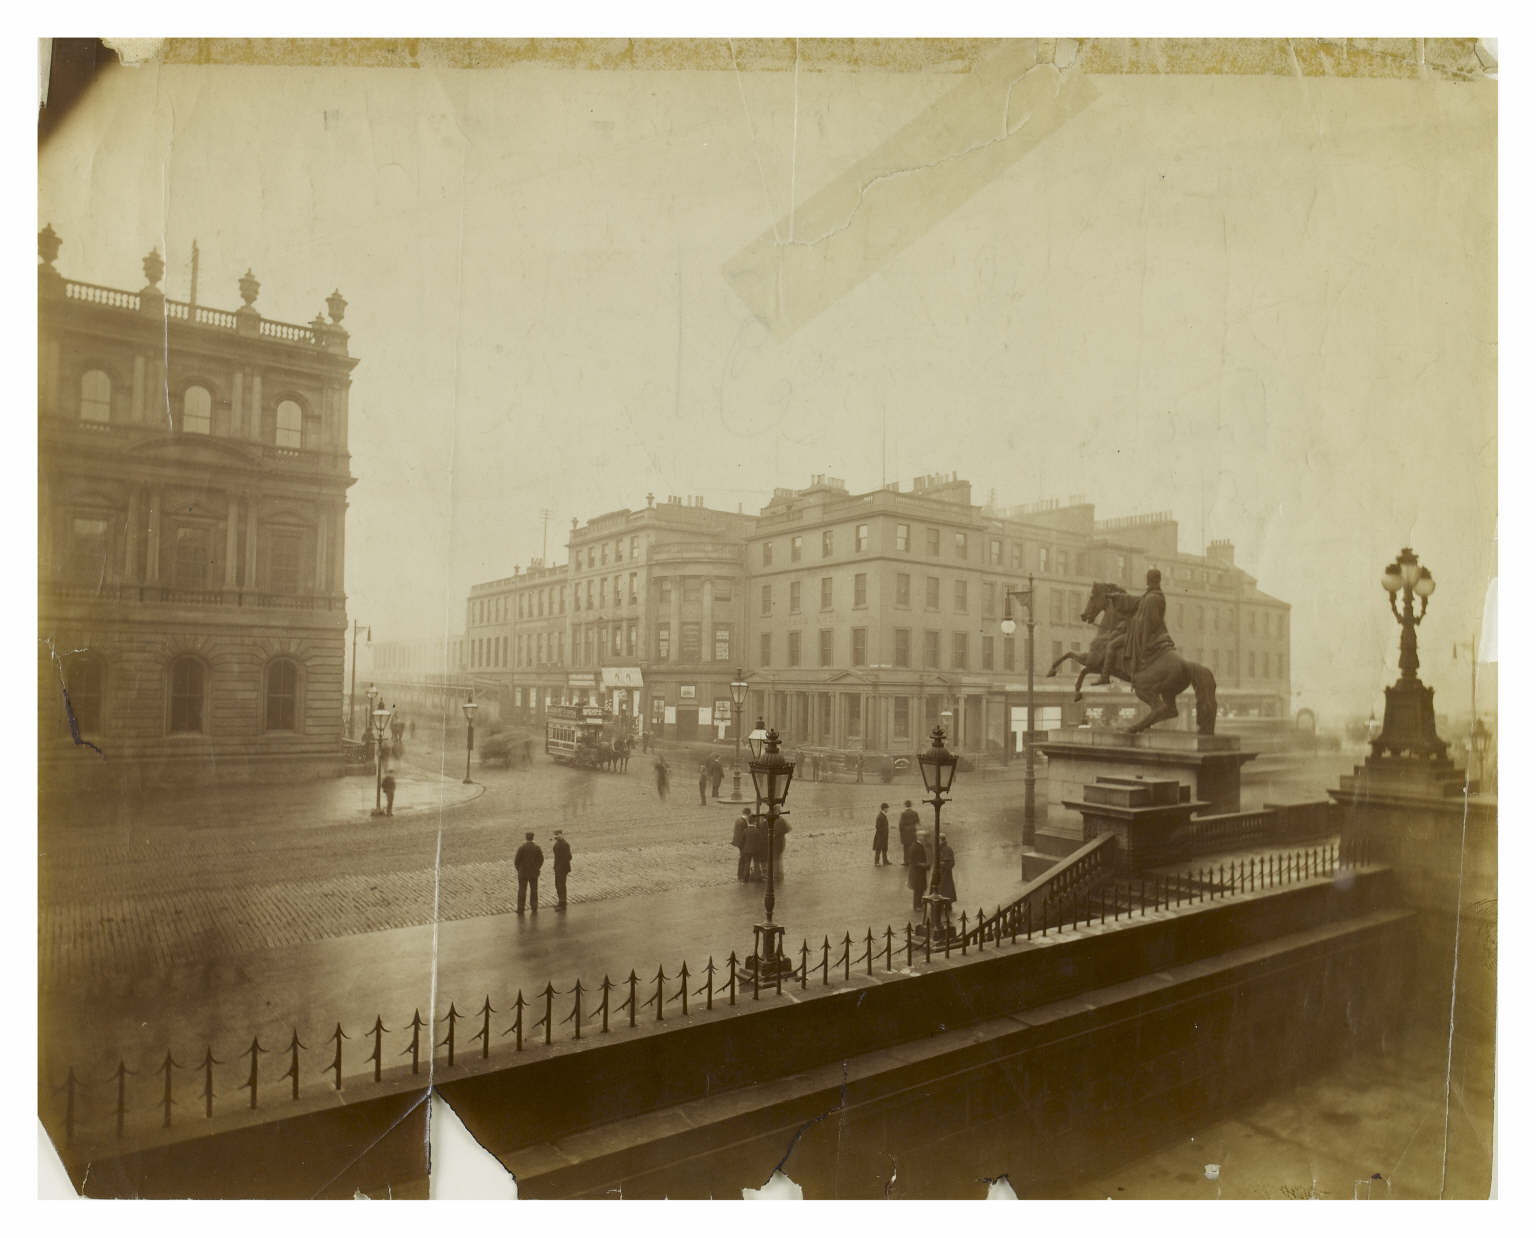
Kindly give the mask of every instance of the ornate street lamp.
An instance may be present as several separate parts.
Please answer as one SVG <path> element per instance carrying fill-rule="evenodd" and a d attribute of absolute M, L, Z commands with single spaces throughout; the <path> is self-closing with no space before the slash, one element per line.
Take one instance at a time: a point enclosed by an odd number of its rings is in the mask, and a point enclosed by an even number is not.
<path fill-rule="evenodd" d="M 373 731 L 373 714 L 378 704 L 381 693 L 375 684 L 370 684 L 367 694 L 368 704 L 368 710 L 364 720 L 365 726 L 365 732 L 371 739 Z"/>
<path fill-rule="evenodd" d="M 1024 744 L 1025 760 L 1025 797 L 1023 835 L 1023 844 L 1028 846 L 1034 843 L 1036 824 L 1035 777 L 1034 643 L 1035 621 L 1033 576 L 1029 575 L 1027 589 L 1005 591 L 1004 612 L 1001 629 L 1005 636 L 1012 636 L 1018 628 L 1012 614 L 1012 599 L 1019 596 L 1024 602 L 1026 621 L 1026 731 Z M 1005 735 L 1009 720 L 1005 720 Z"/>
<path fill-rule="evenodd" d="M 1444 760 L 1447 746 L 1438 738 L 1435 728 L 1433 690 L 1419 681 L 1416 628 L 1422 621 L 1436 584 L 1429 569 L 1421 565 L 1414 551 L 1404 547 L 1395 561 L 1386 565 L 1379 580 L 1387 594 L 1392 611 L 1401 626 L 1399 668 L 1400 680 L 1385 690 L 1385 710 L 1380 733 L 1371 740 L 1372 756 L 1394 755 Z M 1415 615 L 1415 595 L 1420 603 Z"/>
<path fill-rule="evenodd" d="M 384 708 L 381 702 L 369 712 L 372 722 L 372 734 L 376 758 L 376 799 L 375 808 L 371 815 L 376 816 L 384 815 L 382 804 L 382 769 L 385 738 L 393 710 Z M 376 689 L 370 687 L 370 703 L 373 703 L 378 694 Z"/>
<path fill-rule="evenodd" d="M 782 951 L 783 926 L 774 924 L 774 856 L 778 821 L 794 775 L 795 763 L 779 752 L 779 737 L 776 730 L 766 730 L 761 718 L 748 740 L 753 754 L 749 769 L 753 780 L 758 816 L 765 823 L 767 834 L 767 872 L 764 904 L 765 920 L 754 927 L 754 953 L 746 962 L 744 977 L 754 983 L 754 989 L 765 984 L 779 985 L 784 977 L 793 972 L 793 966 Z"/>
<path fill-rule="evenodd" d="M 942 842 L 941 823 L 941 808 L 947 801 L 958 767 L 958 757 L 945 747 L 945 732 L 942 726 L 936 726 L 931 733 L 932 747 L 917 757 L 924 785 L 931 798 L 923 802 L 933 805 L 935 822 L 930 857 L 931 885 L 924 897 L 924 931 L 931 948 L 941 946 L 947 941 L 952 931 L 950 915 L 951 899 L 940 893 L 941 869 L 940 859 Z"/>
<path fill-rule="evenodd" d="M 471 689 L 468 700 L 461 706 L 467 725 L 466 758 L 466 769 L 463 784 L 471 784 L 470 769 L 470 760 L 474 745 L 474 719 L 479 706 L 474 702 L 473 689 Z"/>
<path fill-rule="evenodd" d="M 730 687 L 735 745 L 735 754 L 732 775 L 732 785 L 731 802 L 738 803 L 742 802 L 740 757 L 741 739 L 741 719 L 746 701 L 748 685 L 744 678 L 742 670 L 738 668 L 735 679 L 731 682 Z"/>

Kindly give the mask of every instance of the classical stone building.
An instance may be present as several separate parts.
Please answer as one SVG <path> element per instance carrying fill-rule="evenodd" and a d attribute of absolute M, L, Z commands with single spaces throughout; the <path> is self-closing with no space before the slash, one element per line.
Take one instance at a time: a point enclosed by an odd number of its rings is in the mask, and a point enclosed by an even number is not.
<path fill-rule="evenodd" d="M 121 785 L 325 774 L 339 771 L 343 715 L 345 517 L 349 485 L 348 392 L 352 367 L 339 292 L 328 298 L 329 315 L 302 325 L 265 319 L 255 306 L 260 284 L 249 271 L 238 283 L 243 306 L 233 312 L 168 299 L 158 285 L 165 267 L 157 252 L 144 259 L 145 287 L 133 291 L 67 280 L 53 266 L 61 242 L 49 227 L 40 235 L 39 338 L 40 772 L 43 786 L 76 786 L 99 774 Z"/>
<path fill-rule="evenodd" d="M 1236 566 L 1232 544 L 1217 540 L 1198 555 L 1179 551 L 1177 524 L 1164 512 L 1099 522 L 1087 501 L 1004 508 L 973 504 L 969 482 L 941 474 L 855 496 L 837 479 L 819 475 L 805 490 L 780 489 L 756 517 L 709 509 L 697 498 L 613 512 L 572 527 L 569 564 L 475 586 L 468 605 L 472 655 L 516 691 L 516 715 L 533 722 L 549 701 L 598 699 L 611 708 L 638 713 L 655 733 L 680 740 L 720 735 L 733 671 L 741 666 L 750 684 L 747 725 L 762 715 L 795 744 L 894 752 L 913 750 L 945 713 L 958 746 L 971 751 L 1019 751 L 1025 722 L 1025 633 L 1021 606 L 1015 636 L 1001 632 L 1007 593 L 1035 577 L 1037 730 L 1089 721 L 1124 722 L 1142 710 L 1125 685 L 1089 687 L 1081 704 L 1071 700 L 1077 667 L 1069 664 L 1052 680 L 1044 673 L 1065 651 L 1087 649 L 1096 632 L 1079 619 L 1093 581 L 1102 579 L 1140 593 L 1149 567 L 1163 571 L 1170 629 L 1184 654 L 1214 670 L 1228 730 L 1284 720 L 1289 712 L 1289 609 Z M 519 595 L 530 584 L 549 597 L 544 611 L 528 610 Z"/>

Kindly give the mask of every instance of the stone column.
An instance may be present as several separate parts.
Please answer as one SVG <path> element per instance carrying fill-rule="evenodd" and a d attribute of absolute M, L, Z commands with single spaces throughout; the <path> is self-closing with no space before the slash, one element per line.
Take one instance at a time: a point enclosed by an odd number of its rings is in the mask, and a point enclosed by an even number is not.
<path fill-rule="evenodd" d="M 145 396 L 146 366 L 145 357 L 141 354 L 135 354 L 133 361 L 130 418 L 133 423 L 142 423 L 145 419 Z"/>
<path fill-rule="evenodd" d="M 258 503 L 256 495 L 247 492 L 246 499 L 247 512 L 246 527 L 246 545 L 244 590 L 255 591 L 257 587 L 257 546 L 258 524 L 257 509 Z"/>
<path fill-rule="evenodd" d="M 680 574 L 672 578 L 672 598 L 670 612 L 671 638 L 671 647 L 668 661 L 674 663 L 680 662 L 683 585 L 684 579 Z"/>
<path fill-rule="evenodd" d="M 238 528 L 239 498 L 238 493 L 230 490 L 227 494 L 226 538 L 224 584 L 225 589 L 233 590 L 237 583 Z"/>
<path fill-rule="evenodd" d="M 158 583 L 160 579 L 161 514 L 163 503 L 163 486 L 151 486 L 145 578 L 148 583 Z"/>
<path fill-rule="evenodd" d="M 244 370 L 237 369 L 233 372 L 230 404 L 231 412 L 231 420 L 230 433 L 232 437 L 246 437 L 246 412 L 244 404 Z"/>
<path fill-rule="evenodd" d="M 248 425 L 250 438 L 260 442 L 262 438 L 261 408 L 262 394 L 262 375 L 258 372 L 252 376 L 250 392 L 249 417 Z"/>
<path fill-rule="evenodd" d="M 713 579 L 707 576 L 702 579 L 701 652 L 703 662 L 713 663 L 715 654 L 713 636 Z"/>
<path fill-rule="evenodd" d="M 130 488 L 124 540 L 124 550 L 122 576 L 125 583 L 136 584 L 139 579 L 137 550 L 141 520 L 141 488 L 135 485 Z"/>

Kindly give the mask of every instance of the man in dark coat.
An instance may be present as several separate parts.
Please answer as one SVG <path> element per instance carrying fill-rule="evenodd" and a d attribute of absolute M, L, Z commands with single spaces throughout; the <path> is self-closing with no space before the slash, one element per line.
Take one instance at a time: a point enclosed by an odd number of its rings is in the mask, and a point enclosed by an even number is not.
<path fill-rule="evenodd" d="M 909 866 L 911 858 L 911 849 L 916 842 L 919 816 L 913 808 L 911 800 L 906 800 L 904 809 L 898 820 L 898 830 L 903 852 L 903 866 Z"/>
<path fill-rule="evenodd" d="M 1160 653 L 1175 649 L 1175 644 L 1166 627 L 1166 599 L 1161 589 L 1161 573 L 1155 568 L 1146 572 L 1147 591 L 1140 600 L 1128 624 L 1124 653 L 1128 671 L 1132 676 L 1152 662 Z"/>
<path fill-rule="evenodd" d="M 723 765 L 718 756 L 712 753 L 710 761 L 711 794 L 718 799 L 720 795 L 720 790 L 724 774 Z"/>
<path fill-rule="evenodd" d="M 658 755 L 654 767 L 658 797 L 663 801 L 667 800 L 670 773 L 669 768 L 664 756 Z"/>
<path fill-rule="evenodd" d="M 707 793 L 710 774 L 710 768 L 708 760 L 700 764 L 698 779 L 698 786 L 701 805 L 706 805 L 708 801 Z"/>
<path fill-rule="evenodd" d="M 923 896 L 927 888 L 928 861 L 923 842 L 915 839 L 909 850 L 909 872 L 908 881 L 913 897 L 913 910 L 920 913 L 923 909 Z"/>
<path fill-rule="evenodd" d="M 536 914 L 538 907 L 537 881 L 543 862 L 543 852 L 534 842 L 534 834 L 529 832 L 525 834 L 525 842 L 515 854 L 514 865 L 518 875 L 518 899 L 517 914 L 524 914 L 526 898 L 531 894 L 532 908 Z"/>
<path fill-rule="evenodd" d="M 957 898 L 953 875 L 955 859 L 954 854 L 947 841 L 947 835 L 940 835 L 938 854 L 939 893 L 953 902 Z"/>
<path fill-rule="evenodd" d="M 554 830 L 553 856 L 553 868 L 557 901 L 557 909 L 564 909 L 567 904 L 567 876 L 571 868 L 572 849 L 560 829 Z"/>
<path fill-rule="evenodd" d="M 393 804 L 396 788 L 395 770 L 391 769 L 385 772 L 381 784 L 381 788 L 384 794 L 386 802 L 386 815 L 393 816 Z"/>
<path fill-rule="evenodd" d="M 875 866 L 889 866 L 890 862 L 888 858 L 889 823 L 886 811 L 890 805 L 883 802 L 875 820 L 875 829 L 873 845 L 874 857 Z"/>
<path fill-rule="evenodd" d="M 751 857 L 748 838 L 748 823 L 745 809 L 738 814 L 733 824 L 732 844 L 738 851 L 738 860 L 737 873 L 739 881 L 744 882 L 750 880 Z"/>

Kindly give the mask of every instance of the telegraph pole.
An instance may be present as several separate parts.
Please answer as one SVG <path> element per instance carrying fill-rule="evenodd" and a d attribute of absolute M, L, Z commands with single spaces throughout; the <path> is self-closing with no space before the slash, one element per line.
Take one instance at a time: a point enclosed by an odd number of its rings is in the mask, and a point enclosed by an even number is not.
<path fill-rule="evenodd" d="M 541 560 L 547 567 L 547 535 L 549 519 L 551 515 L 550 509 L 546 508 L 540 510 L 543 520 L 543 540 L 541 550 Z"/>
<path fill-rule="evenodd" d="M 351 688 L 349 696 L 349 706 L 348 739 L 352 735 L 355 721 L 356 674 L 357 644 L 360 625 L 359 621 L 354 618 L 352 648 L 352 659 Z M 371 644 L 371 624 L 367 629 L 369 643 Z"/>

